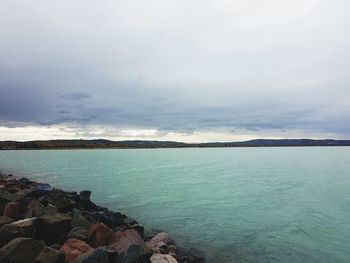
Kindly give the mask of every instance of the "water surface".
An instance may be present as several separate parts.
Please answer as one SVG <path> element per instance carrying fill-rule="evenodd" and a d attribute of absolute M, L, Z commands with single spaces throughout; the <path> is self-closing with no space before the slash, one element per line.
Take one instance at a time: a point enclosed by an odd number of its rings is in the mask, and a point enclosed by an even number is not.
<path fill-rule="evenodd" d="M 113 150 L 78 150 L 0 151 L 0 168 L 5 172 L 10 172 L 46 182 L 66 190 L 92 189 L 92 200 L 101 205 L 124 212 L 136 218 L 148 228 L 156 228 L 165 230 L 180 243 L 206 251 L 209 263 L 257 262 L 350 262 L 350 147 L 296 147 L 294 148 L 232 148 Z"/>

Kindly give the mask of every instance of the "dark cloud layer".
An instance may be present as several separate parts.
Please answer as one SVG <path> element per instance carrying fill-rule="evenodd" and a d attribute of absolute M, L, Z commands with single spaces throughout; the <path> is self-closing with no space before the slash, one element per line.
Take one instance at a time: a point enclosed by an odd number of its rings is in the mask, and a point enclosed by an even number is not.
<path fill-rule="evenodd" d="M 0 2 L 0 126 L 53 125 L 101 125 L 116 127 L 155 128 L 161 132 L 176 131 L 189 133 L 202 129 L 227 129 L 229 133 L 241 128 L 250 131 L 273 130 L 303 130 L 309 132 L 333 133 L 345 138 L 350 137 L 350 53 L 348 49 L 350 42 L 350 20 L 346 11 L 350 6 L 347 1 L 300 1 L 283 4 L 278 0 L 260 1 L 204 1 L 199 4 L 195 1 L 151 1 L 146 4 L 140 1 L 107 1 L 103 3 L 96 1 L 51 1 L 47 2 L 15 0 Z"/>

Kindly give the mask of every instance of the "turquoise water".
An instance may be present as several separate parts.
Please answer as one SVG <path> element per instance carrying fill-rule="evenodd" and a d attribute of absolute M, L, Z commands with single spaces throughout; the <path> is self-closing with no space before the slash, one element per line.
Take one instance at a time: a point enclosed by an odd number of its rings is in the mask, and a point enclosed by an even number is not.
<path fill-rule="evenodd" d="M 148 228 L 164 229 L 181 244 L 195 247 L 206 252 L 210 263 L 254 262 L 350 262 L 350 147 L 299 147 L 297 148 L 232 148 L 121 150 L 61 150 L 39 151 L 0 151 L 0 168 L 4 171 L 27 176 L 33 179 L 44 181 L 67 190 L 91 189 L 94 193 L 92 197 L 95 202 L 126 213 L 136 218 Z"/>

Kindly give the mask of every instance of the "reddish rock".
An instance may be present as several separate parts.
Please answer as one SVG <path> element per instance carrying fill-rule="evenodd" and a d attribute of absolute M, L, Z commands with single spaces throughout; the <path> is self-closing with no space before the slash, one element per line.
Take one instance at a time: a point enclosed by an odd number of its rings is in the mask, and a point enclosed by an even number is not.
<path fill-rule="evenodd" d="M 20 208 L 21 204 L 18 202 L 10 202 L 8 203 L 7 203 L 4 210 L 4 214 L 3 215 L 7 217 L 14 218 L 14 219 L 18 218 L 20 212 Z"/>
<path fill-rule="evenodd" d="M 129 229 L 122 232 L 120 231 L 114 234 L 112 240 L 112 246 L 116 249 L 118 253 L 126 252 L 131 245 L 137 245 L 142 247 L 146 246 L 144 241 L 138 233 L 138 232 L 133 229 Z"/>
<path fill-rule="evenodd" d="M 97 223 L 90 226 L 88 233 L 88 237 L 90 242 L 89 242 L 92 247 L 104 246 L 109 244 L 113 235 L 113 232 L 109 227 L 102 223 Z"/>
<path fill-rule="evenodd" d="M 73 262 L 75 258 L 82 254 L 93 251 L 94 249 L 91 247 L 85 242 L 77 239 L 71 238 L 70 240 L 69 238 L 61 248 L 60 251 L 61 252 L 66 256 L 65 261 L 67 263 Z"/>

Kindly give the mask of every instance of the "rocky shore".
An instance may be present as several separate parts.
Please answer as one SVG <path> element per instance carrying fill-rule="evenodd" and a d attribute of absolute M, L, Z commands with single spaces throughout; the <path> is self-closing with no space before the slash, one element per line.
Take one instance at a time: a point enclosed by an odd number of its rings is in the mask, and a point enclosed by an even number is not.
<path fill-rule="evenodd" d="M 0 175 L 0 263 L 7 263 L 132 263 L 203 263 L 205 258 L 182 252 L 166 232 L 161 232 L 150 235 L 145 235 L 143 226 L 134 219 L 125 215 L 94 204 L 90 199 L 91 192 L 86 190 L 79 193 L 62 191 L 47 184 L 32 181 L 26 178 L 17 178 L 11 175 Z"/>

